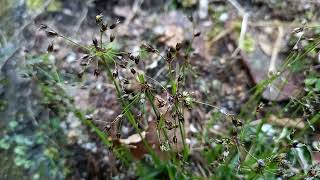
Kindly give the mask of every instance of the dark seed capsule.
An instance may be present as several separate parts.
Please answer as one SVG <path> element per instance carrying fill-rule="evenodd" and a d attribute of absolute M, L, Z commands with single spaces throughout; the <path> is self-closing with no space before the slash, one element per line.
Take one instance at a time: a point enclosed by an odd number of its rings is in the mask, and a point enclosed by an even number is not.
<path fill-rule="evenodd" d="M 176 52 L 175 48 L 170 47 L 169 49 L 168 47 L 169 52 L 174 53 Z"/>
<path fill-rule="evenodd" d="M 175 135 L 173 138 L 173 143 L 175 143 L 176 145 L 177 141 L 177 137 Z"/>
<path fill-rule="evenodd" d="M 112 34 L 110 36 L 110 42 L 113 42 L 115 38 L 115 36 L 116 35 Z"/>
<path fill-rule="evenodd" d="M 47 50 L 49 52 L 53 52 L 54 48 L 54 46 L 52 42 L 48 45 Z"/>
<path fill-rule="evenodd" d="M 84 71 L 82 71 L 77 74 L 77 75 L 79 79 L 81 79 L 84 73 Z"/>
<path fill-rule="evenodd" d="M 169 48 L 166 52 L 166 54 L 167 58 L 171 60 L 172 58 L 172 52 L 171 54 L 170 50 Z"/>
<path fill-rule="evenodd" d="M 135 64 L 139 64 L 140 58 L 141 57 L 137 56 L 134 58 Z"/>
<path fill-rule="evenodd" d="M 121 68 L 125 68 L 127 67 L 123 64 L 119 64 L 119 65 Z"/>
<path fill-rule="evenodd" d="M 44 30 L 48 28 L 48 26 L 44 24 L 41 24 L 40 26 L 40 30 Z"/>
<path fill-rule="evenodd" d="M 181 43 L 177 43 L 176 46 L 176 51 L 179 51 L 181 48 Z"/>
<path fill-rule="evenodd" d="M 100 30 L 100 32 L 105 32 L 107 29 L 107 24 L 102 24 Z"/>
<path fill-rule="evenodd" d="M 93 45 L 96 47 L 98 47 L 98 41 L 95 37 L 92 41 L 93 41 Z"/>
<path fill-rule="evenodd" d="M 118 72 L 119 71 L 115 70 L 112 75 L 113 75 L 114 79 L 115 78 L 118 76 Z"/>
<path fill-rule="evenodd" d="M 95 69 L 94 72 L 94 76 L 98 77 L 100 74 L 100 70 L 99 69 Z"/>
<path fill-rule="evenodd" d="M 58 36 L 58 33 L 54 31 L 46 31 L 46 35 L 49 37 L 54 37 Z"/>
<path fill-rule="evenodd" d="M 295 148 L 297 148 L 299 143 L 300 142 L 296 141 L 292 143 L 292 147 Z"/>
<path fill-rule="evenodd" d="M 178 82 L 182 81 L 183 78 L 182 75 L 179 75 L 178 78 Z"/>
<path fill-rule="evenodd" d="M 201 32 L 196 32 L 195 34 L 194 32 L 194 37 L 196 37 L 200 36 Z"/>
<path fill-rule="evenodd" d="M 117 138 L 120 138 L 122 136 L 120 135 L 122 134 L 118 133 L 116 134 Z"/>
<path fill-rule="evenodd" d="M 111 24 L 109 28 L 112 29 L 116 28 L 117 26 L 120 22 L 118 19 L 115 23 Z"/>
<path fill-rule="evenodd" d="M 95 17 L 96 23 L 96 24 L 100 24 L 101 23 L 103 19 L 103 15 L 101 14 L 100 14 Z"/>
<path fill-rule="evenodd" d="M 123 79 L 123 83 L 125 84 L 129 84 L 129 80 L 125 79 Z"/>
<path fill-rule="evenodd" d="M 134 60 L 136 58 L 131 54 L 129 54 L 129 58 L 130 60 Z"/>
<path fill-rule="evenodd" d="M 184 118 L 181 114 L 181 117 L 179 114 L 179 118 L 178 116 L 180 122 L 184 122 Z"/>
<path fill-rule="evenodd" d="M 146 49 L 147 52 L 152 53 L 156 52 L 156 49 L 154 48 L 149 44 L 143 44 L 139 47 L 145 49 Z"/>
<path fill-rule="evenodd" d="M 105 131 L 109 132 L 111 129 L 111 125 L 108 123 L 104 128 Z"/>
<path fill-rule="evenodd" d="M 109 25 L 111 26 L 108 28 L 113 29 L 116 27 L 116 24 L 111 24 L 113 25 Z"/>
<path fill-rule="evenodd" d="M 132 74 L 135 74 L 136 72 L 134 68 L 130 68 L 132 69 L 130 70 Z"/>

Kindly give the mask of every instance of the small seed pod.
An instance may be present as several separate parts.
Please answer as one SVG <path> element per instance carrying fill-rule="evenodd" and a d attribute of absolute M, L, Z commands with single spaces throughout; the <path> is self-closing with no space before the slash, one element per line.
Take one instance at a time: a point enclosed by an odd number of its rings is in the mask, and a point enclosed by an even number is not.
<path fill-rule="evenodd" d="M 116 28 L 117 26 L 120 22 L 118 19 L 115 23 L 111 24 L 109 28 L 112 29 Z"/>
<path fill-rule="evenodd" d="M 99 69 L 95 69 L 94 72 L 94 76 L 98 77 L 100 74 L 100 70 Z"/>
<path fill-rule="evenodd" d="M 115 79 L 118 75 L 118 71 L 116 70 L 115 70 L 114 71 L 112 74 L 112 75 Z"/>
<path fill-rule="evenodd" d="M 135 64 L 139 64 L 140 58 L 140 56 L 137 56 L 134 58 Z"/>
<path fill-rule="evenodd" d="M 297 148 L 299 143 L 298 141 L 294 141 L 291 145 L 293 148 Z"/>
<path fill-rule="evenodd" d="M 115 36 L 116 35 L 112 34 L 110 36 L 110 42 L 113 42 L 115 38 Z"/>
<path fill-rule="evenodd" d="M 41 24 L 39 29 L 42 30 L 44 30 L 48 28 L 48 26 L 44 24 Z"/>
<path fill-rule="evenodd" d="M 179 81 L 177 82 L 181 82 L 183 78 L 182 75 L 179 75 L 177 80 Z"/>
<path fill-rule="evenodd" d="M 95 37 L 92 41 L 94 46 L 97 47 L 98 47 L 98 41 Z"/>
<path fill-rule="evenodd" d="M 158 98 L 156 98 L 158 102 L 158 108 L 160 108 L 164 107 L 165 103 L 166 102 L 162 99 Z"/>
<path fill-rule="evenodd" d="M 196 37 L 200 36 L 201 32 L 196 32 L 195 34 L 194 32 L 194 37 Z"/>
<path fill-rule="evenodd" d="M 50 54 L 51 51 L 52 53 L 54 49 L 54 46 L 52 42 L 48 45 L 47 50 Z"/>
<path fill-rule="evenodd" d="M 173 143 L 175 143 L 176 145 L 177 141 L 177 137 L 175 136 L 173 136 Z"/>
<path fill-rule="evenodd" d="M 184 118 L 182 114 L 180 113 L 179 112 L 178 118 L 180 122 L 184 122 Z"/>
<path fill-rule="evenodd" d="M 172 54 L 169 48 L 167 51 L 166 49 L 166 55 L 167 59 L 171 60 L 172 58 Z"/>
<path fill-rule="evenodd" d="M 177 43 L 176 46 L 176 51 L 180 51 L 181 47 L 181 43 Z"/>
<path fill-rule="evenodd" d="M 109 124 L 108 122 L 104 128 L 105 131 L 108 132 L 112 129 L 111 128 L 110 122 Z"/>
<path fill-rule="evenodd" d="M 139 47 L 145 49 L 146 49 L 147 52 L 152 53 L 156 52 L 156 49 L 154 48 L 149 44 L 143 44 Z"/>
<path fill-rule="evenodd" d="M 118 132 L 116 135 L 117 138 L 120 138 L 121 137 L 121 133 Z"/>
<path fill-rule="evenodd" d="M 79 79 L 81 79 L 84 73 L 83 69 L 82 71 L 78 72 L 77 75 Z"/>
<path fill-rule="evenodd" d="M 135 74 L 136 72 L 137 71 L 133 68 L 130 69 L 130 70 L 132 74 Z"/>
<path fill-rule="evenodd" d="M 127 66 L 123 64 L 119 64 L 120 67 L 125 69 L 126 67 Z"/>
<path fill-rule="evenodd" d="M 100 32 L 105 32 L 106 31 L 108 26 L 106 25 L 108 24 L 104 24 L 102 23 L 100 30 Z"/>
<path fill-rule="evenodd" d="M 172 122 L 168 121 L 165 121 L 166 126 L 168 129 L 172 128 L 173 125 Z"/>
<path fill-rule="evenodd" d="M 46 35 L 49 37 L 54 37 L 58 36 L 58 33 L 54 31 L 46 31 Z"/>
<path fill-rule="evenodd" d="M 241 120 L 234 117 L 232 117 L 232 122 L 235 127 L 239 127 L 243 125 L 242 121 Z"/>
<path fill-rule="evenodd" d="M 123 79 L 123 83 L 125 84 L 129 84 L 129 80 L 125 79 Z"/>
<path fill-rule="evenodd" d="M 135 58 L 131 53 L 130 53 L 128 57 L 129 57 L 129 59 L 133 61 Z"/>
<path fill-rule="evenodd" d="M 101 23 L 103 19 L 103 15 L 101 14 L 97 15 L 96 14 L 95 21 L 96 19 L 96 24 L 100 24 Z"/>

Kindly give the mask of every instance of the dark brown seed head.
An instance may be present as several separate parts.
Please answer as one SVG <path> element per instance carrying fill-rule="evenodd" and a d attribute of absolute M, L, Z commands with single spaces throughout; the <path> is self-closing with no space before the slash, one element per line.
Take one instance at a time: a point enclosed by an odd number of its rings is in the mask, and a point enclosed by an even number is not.
<path fill-rule="evenodd" d="M 129 80 L 125 79 L 123 79 L 123 83 L 125 84 L 129 84 Z"/>
<path fill-rule="evenodd" d="M 80 71 L 77 75 L 79 79 L 81 79 L 84 73 L 84 71 Z"/>
<path fill-rule="evenodd" d="M 135 64 L 139 64 L 140 58 L 140 56 L 135 56 L 137 57 L 134 57 Z"/>
<path fill-rule="evenodd" d="M 117 138 L 120 138 L 121 136 L 121 134 L 119 132 L 116 134 Z"/>
<path fill-rule="evenodd" d="M 118 71 L 116 70 L 114 70 L 113 74 L 112 74 L 115 79 L 118 75 Z"/>
<path fill-rule="evenodd" d="M 134 68 L 130 68 L 132 69 L 130 70 L 132 74 L 135 74 L 136 72 Z"/>
<path fill-rule="evenodd" d="M 118 19 L 115 23 L 111 24 L 109 28 L 112 29 L 116 28 L 117 26 L 120 22 Z"/>
<path fill-rule="evenodd" d="M 160 108 L 164 107 L 165 103 L 165 101 L 159 98 L 157 98 L 158 104 L 159 109 Z"/>
<path fill-rule="evenodd" d="M 112 24 L 111 26 L 110 24 L 110 29 L 114 29 L 116 26 L 116 24 Z"/>
<path fill-rule="evenodd" d="M 134 60 L 136 58 L 131 54 L 129 54 L 129 58 L 130 60 Z"/>
<path fill-rule="evenodd" d="M 168 49 L 172 54 L 176 52 L 175 48 L 169 47 Z"/>
<path fill-rule="evenodd" d="M 178 118 L 180 122 L 184 122 L 184 118 L 182 114 L 181 115 L 179 114 Z"/>
<path fill-rule="evenodd" d="M 111 130 L 111 126 L 109 122 L 107 125 L 106 123 L 106 126 L 104 128 L 105 131 L 109 132 Z"/>
<path fill-rule="evenodd" d="M 201 32 L 196 32 L 195 34 L 194 32 L 194 37 L 196 37 L 200 36 Z"/>
<path fill-rule="evenodd" d="M 58 36 L 58 33 L 54 31 L 46 31 L 46 35 L 49 37 L 54 37 Z"/>
<path fill-rule="evenodd" d="M 147 52 L 152 53 L 156 52 L 156 49 L 151 46 L 150 44 L 142 44 L 140 47 L 140 48 L 145 49 L 146 49 Z"/>
<path fill-rule="evenodd" d="M 96 14 L 95 21 L 96 19 L 96 24 L 100 24 L 101 23 L 103 19 L 103 15 L 101 14 L 97 15 Z"/>
<path fill-rule="evenodd" d="M 94 72 L 94 76 L 98 77 L 100 74 L 100 70 L 99 69 L 95 69 Z"/>
<path fill-rule="evenodd" d="M 98 47 L 98 41 L 95 37 L 92 41 L 93 41 L 93 45 L 96 47 Z"/>
<path fill-rule="evenodd" d="M 179 51 L 181 48 L 181 43 L 177 43 L 176 46 L 176 51 Z"/>
<path fill-rule="evenodd" d="M 182 81 L 183 78 L 182 75 L 179 75 L 178 78 L 178 82 Z"/>
<path fill-rule="evenodd" d="M 169 58 L 171 61 L 172 58 L 172 54 L 169 48 L 166 52 L 166 56 L 168 60 Z"/>
<path fill-rule="evenodd" d="M 53 52 L 54 48 L 54 46 L 52 42 L 48 45 L 47 50 L 49 52 Z"/>
<path fill-rule="evenodd" d="M 100 29 L 100 32 L 105 32 L 107 29 L 107 24 L 103 24 L 103 22 Z"/>
<path fill-rule="evenodd" d="M 175 135 L 173 138 L 173 143 L 175 143 L 176 145 L 177 141 L 177 137 Z"/>
<path fill-rule="evenodd" d="M 44 24 L 41 24 L 39 29 L 42 30 L 44 30 L 48 28 L 48 26 Z"/>
<path fill-rule="evenodd" d="M 121 68 L 125 68 L 127 67 L 123 64 L 119 64 L 119 65 Z"/>
<path fill-rule="evenodd" d="M 113 42 L 115 38 L 115 36 L 116 35 L 112 34 L 110 36 L 110 42 Z"/>

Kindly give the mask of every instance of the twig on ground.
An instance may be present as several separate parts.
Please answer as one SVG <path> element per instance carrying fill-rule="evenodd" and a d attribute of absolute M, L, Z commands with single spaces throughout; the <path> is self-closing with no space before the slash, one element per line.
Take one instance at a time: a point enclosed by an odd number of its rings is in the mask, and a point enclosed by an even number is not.
<path fill-rule="evenodd" d="M 272 74 L 276 72 L 276 64 L 278 57 L 279 52 L 281 47 L 282 40 L 284 35 L 284 30 L 282 26 L 279 26 L 278 29 L 278 35 L 272 51 L 272 53 L 269 67 L 268 72 L 269 77 Z"/>

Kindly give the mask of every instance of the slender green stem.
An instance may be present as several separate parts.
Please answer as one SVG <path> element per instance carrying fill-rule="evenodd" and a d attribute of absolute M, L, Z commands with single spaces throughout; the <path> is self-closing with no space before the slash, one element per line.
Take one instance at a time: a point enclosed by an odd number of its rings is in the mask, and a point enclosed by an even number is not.
<path fill-rule="evenodd" d="M 161 163 L 159 159 L 155 154 L 155 153 L 143 137 L 141 133 L 141 131 L 133 115 L 130 110 L 131 109 L 128 109 L 125 114 L 130 123 L 135 129 L 139 135 L 142 140 L 143 143 L 153 158 L 157 165 L 160 165 Z M 109 67 L 107 60 L 102 56 L 103 63 L 107 71 L 107 73 L 108 77 L 112 80 L 114 85 L 116 89 L 117 94 L 123 106 L 126 107 L 127 105 L 126 101 L 123 99 L 121 91 L 118 83 L 113 76 L 110 68 Z"/>

